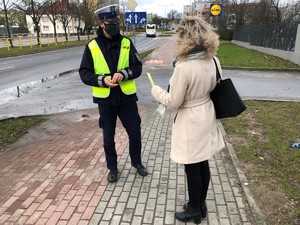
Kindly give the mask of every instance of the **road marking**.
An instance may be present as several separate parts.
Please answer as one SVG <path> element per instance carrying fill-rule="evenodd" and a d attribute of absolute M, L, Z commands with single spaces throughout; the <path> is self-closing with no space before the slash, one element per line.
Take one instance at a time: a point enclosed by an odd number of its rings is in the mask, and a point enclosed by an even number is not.
<path fill-rule="evenodd" d="M 151 65 L 156 64 L 164 64 L 165 62 L 165 60 L 148 60 L 144 63 L 147 64 L 153 64 Z"/>
<path fill-rule="evenodd" d="M 45 60 L 49 61 L 54 60 L 62 57 L 51 57 L 53 58 L 48 58 Z"/>
<path fill-rule="evenodd" d="M 12 66 L 8 67 L 0 68 L 0 70 L 3 70 L 15 67 L 16 66 Z"/>
<path fill-rule="evenodd" d="M 156 41 L 154 42 L 159 41 L 157 40 L 162 38 L 157 37 L 152 39 L 151 40 L 141 44 L 138 44 L 138 46 L 139 48 L 145 45 L 150 45 L 148 44 L 152 42 Z"/>

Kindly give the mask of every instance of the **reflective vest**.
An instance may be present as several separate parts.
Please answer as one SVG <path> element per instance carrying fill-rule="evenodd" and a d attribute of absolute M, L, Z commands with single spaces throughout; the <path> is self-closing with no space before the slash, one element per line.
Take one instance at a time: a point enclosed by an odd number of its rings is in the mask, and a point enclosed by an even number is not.
<path fill-rule="evenodd" d="M 92 40 L 88 45 L 89 48 L 93 59 L 94 66 L 94 70 L 95 74 L 101 76 L 105 76 L 102 74 L 109 74 L 111 73 L 109 68 L 100 48 L 97 43 L 96 40 Z M 123 38 L 122 40 L 119 58 L 118 65 L 118 71 L 119 71 L 129 66 L 130 44 L 130 40 L 126 38 Z M 127 95 L 133 94 L 136 93 L 136 85 L 135 80 L 127 80 L 125 81 L 120 81 L 119 84 L 123 93 Z M 93 96 L 99 98 L 105 98 L 109 96 L 110 92 L 110 87 L 96 87 L 92 87 L 93 92 Z"/>

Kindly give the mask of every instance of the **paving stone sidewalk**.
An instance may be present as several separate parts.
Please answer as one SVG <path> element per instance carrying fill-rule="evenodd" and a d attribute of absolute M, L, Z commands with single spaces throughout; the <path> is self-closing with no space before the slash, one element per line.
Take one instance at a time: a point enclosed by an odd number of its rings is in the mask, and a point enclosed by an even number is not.
<path fill-rule="evenodd" d="M 149 170 L 149 175 L 143 178 L 136 173 L 136 169 L 132 168 L 128 152 L 128 142 L 126 133 L 119 121 L 117 125 L 116 143 L 119 159 L 118 167 L 120 172 L 120 178 L 116 184 L 107 184 L 107 172 L 104 153 L 102 146 L 102 134 L 98 126 L 98 109 L 89 109 L 51 115 L 48 120 L 27 133 L 17 142 L 0 154 L 0 224 L 8 225 L 15 224 L 74 224 L 111 224 L 185 224 L 174 220 L 174 211 L 182 209 L 182 205 L 187 201 L 186 181 L 183 166 L 176 164 L 169 159 L 171 131 L 174 111 L 168 110 L 162 118 L 156 111 L 156 103 L 139 105 L 142 118 L 143 161 Z M 226 148 L 210 160 L 211 176 L 211 183 L 209 189 L 207 202 L 208 206 L 208 218 L 203 220 L 200 224 L 242 224 L 246 225 L 255 224 L 249 207 L 242 190 L 239 180 Z"/>
<path fill-rule="evenodd" d="M 143 148 L 143 163 L 146 164 L 149 171 L 149 176 L 143 178 L 136 174 L 136 170 L 131 167 L 127 148 L 121 157 L 118 166 L 121 173 L 120 178 L 116 184 L 108 184 L 89 224 L 120 224 L 125 225 L 153 224 L 157 225 L 170 224 L 185 224 L 174 219 L 174 212 L 178 210 L 182 210 L 182 206 L 187 200 L 187 194 L 185 174 L 183 165 L 179 165 L 171 161 L 169 157 L 171 145 L 171 131 L 174 112 L 170 109 L 162 118 L 156 111 L 156 106 L 149 107 L 143 116 L 142 134 Z M 254 223 L 249 207 L 242 193 L 241 186 L 227 150 L 225 148 L 210 161 L 211 175 L 211 183 L 209 189 L 207 201 L 208 209 L 208 218 L 203 220 L 200 224 L 218 224 L 222 225 L 239 224 L 249 225 Z M 186 224 L 194 224 L 190 222 Z"/>

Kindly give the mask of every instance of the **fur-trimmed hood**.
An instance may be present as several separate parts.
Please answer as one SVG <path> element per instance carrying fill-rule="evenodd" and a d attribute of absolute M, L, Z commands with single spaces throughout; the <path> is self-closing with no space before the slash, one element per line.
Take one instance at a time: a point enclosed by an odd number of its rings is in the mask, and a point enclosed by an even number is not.
<path fill-rule="evenodd" d="M 177 41 L 175 55 L 177 61 L 181 61 L 186 59 L 188 55 L 193 54 L 197 52 L 204 52 L 204 58 L 209 59 L 216 55 L 217 50 L 219 45 L 219 38 L 217 34 L 213 31 L 211 25 L 199 17 L 193 16 L 188 16 L 183 18 L 180 23 L 176 31 L 177 33 Z"/>

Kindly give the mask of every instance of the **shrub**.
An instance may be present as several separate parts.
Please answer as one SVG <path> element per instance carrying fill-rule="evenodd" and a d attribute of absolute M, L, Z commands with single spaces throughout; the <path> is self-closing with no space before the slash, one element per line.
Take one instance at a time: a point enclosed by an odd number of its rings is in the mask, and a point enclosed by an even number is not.
<path fill-rule="evenodd" d="M 233 30 L 231 29 L 220 29 L 219 28 L 218 33 L 220 37 L 220 39 L 225 40 L 231 41 L 233 37 Z"/>

